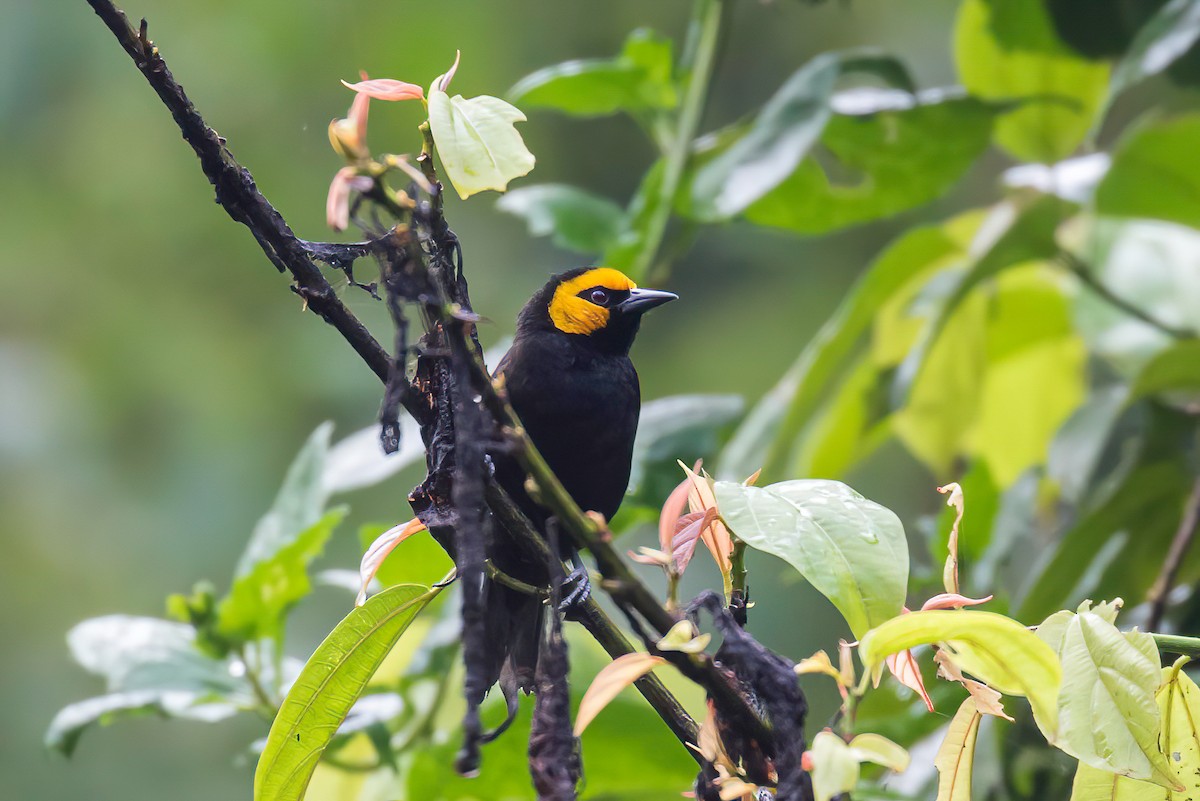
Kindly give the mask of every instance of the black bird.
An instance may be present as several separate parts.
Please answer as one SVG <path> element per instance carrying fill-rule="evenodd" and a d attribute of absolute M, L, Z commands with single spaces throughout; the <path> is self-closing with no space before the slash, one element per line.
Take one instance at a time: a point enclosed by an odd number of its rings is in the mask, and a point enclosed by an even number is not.
<path fill-rule="evenodd" d="M 582 511 L 595 511 L 610 520 L 617 511 L 628 486 L 634 440 L 640 411 L 640 384 L 629 353 L 644 313 L 678 297 L 673 293 L 640 288 L 615 268 L 578 268 L 556 275 L 521 309 L 513 344 L 494 372 L 501 376 L 511 404 L 536 447 Z M 532 688 L 542 624 L 543 600 L 496 584 L 489 585 L 488 638 L 518 687 L 528 692 Z M 543 533 L 549 513 L 525 493 L 525 471 L 506 453 L 492 454 L 497 480 Z M 546 584 L 546 566 L 533 565 L 509 548 L 499 548 L 494 560 L 500 568 L 529 583 Z M 586 582 L 586 572 L 577 571 L 577 577 Z"/>

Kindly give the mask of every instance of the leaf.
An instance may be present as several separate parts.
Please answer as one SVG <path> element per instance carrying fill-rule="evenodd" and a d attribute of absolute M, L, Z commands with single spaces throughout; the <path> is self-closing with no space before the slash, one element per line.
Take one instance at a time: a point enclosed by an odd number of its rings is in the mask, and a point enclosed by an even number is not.
<path fill-rule="evenodd" d="M 818 411 L 826 389 L 836 383 L 847 368 L 855 346 L 870 326 L 877 312 L 914 277 L 943 266 L 961 254 L 960 245 L 942 227 L 922 227 L 909 232 L 892 244 L 873 262 L 781 380 L 755 407 L 736 431 L 718 460 L 723 478 L 740 477 L 761 466 L 767 478 L 778 478 L 788 471 L 788 462 L 796 441 Z"/>
<path fill-rule="evenodd" d="M 716 482 L 714 488 L 720 515 L 738 537 L 752 547 L 782 558 L 794 567 L 843 614 L 855 636 L 862 636 L 868 629 L 900 614 L 904 603 L 908 576 L 908 550 L 903 528 L 898 518 L 888 509 L 868 500 L 841 482 L 821 480 L 793 480 L 758 488 L 731 482 Z"/>
<path fill-rule="evenodd" d="M 46 744 L 70 756 L 84 730 L 94 725 L 106 725 L 118 719 L 154 713 L 207 722 L 222 720 L 256 704 L 253 694 L 243 675 L 245 666 L 233 657 L 216 659 L 197 650 L 195 630 L 190 625 L 143 617 L 110 615 L 83 621 L 68 632 L 67 641 L 74 658 L 84 669 L 105 679 L 107 694 L 68 705 L 58 712 L 45 735 Z"/>
<path fill-rule="evenodd" d="M 946 650 L 937 649 L 934 659 L 938 666 L 938 676 L 949 681 L 954 681 L 959 683 L 968 691 L 969 695 L 975 702 L 976 708 L 981 714 L 988 714 L 1005 719 L 1011 722 L 1015 720 L 1005 712 L 1002 702 L 1002 695 L 997 691 L 980 682 L 965 677 Z"/>
<path fill-rule="evenodd" d="M 235 578 L 249 574 L 259 562 L 269 560 L 281 549 L 292 543 L 302 533 L 321 520 L 329 494 L 324 479 L 333 424 L 326 422 L 317 427 L 289 467 L 283 484 L 271 508 L 257 523 L 235 572 Z"/>
<path fill-rule="evenodd" d="M 1190 482 L 1185 467 L 1175 460 L 1140 463 L 1100 502 L 1084 514 L 1060 539 L 1056 548 L 1046 552 L 1030 572 L 1026 584 L 1014 600 L 1016 615 L 1023 619 L 1038 620 L 1063 607 L 1069 599 L 1089 594 L 1115 596 L 1119 594 L 1133 596 L 1143 594 L 1160 571 L 1162 558 L 1178 525 L 1180 514 L 1180 499 L 1186 496 Z"/>
<path fill-rule="evenodd" d="M 1059 719 L 1057 746 L 1088 765 L 1135 778 L 1148 779 L 1169 788 L 1175 784 L 1170 765 L 1159 750 L 1160 714 L 1153 698 L 1161 676 L 1156 648 L 1150 655 L 1116 629 L 1112 621 L 1116 607 L 1104 606 L 1093 612 L 1085 604 L 1076 615 L 1052 618 L 1038 636 L 1046 640 L 1057 640 L 1057 651 L 1064 675 L 1057 703 Z"/>
<path fill-rule="evenodd" d="M 485 190 L 505 191 L 510 180 L 527 174 L 534 168 L 535 160 L 513 124 L 526 120 L 525 115 L 507 102 L 487 95 L 466 99 L 457 94 L 452 98 L 443 91 L 431 88 L 428 101 L 429 121 L 438 153 L 447 176 L 461 198 L 465 199 L 472 195 Z"/>
<path fill-rule="evenodd" d="M 643 28 L 630 33 L 621 52 L 616 58 L 569 61 L 542 69 L 524 78 L 507 93 L 510 100 L 527 108 L 537 107 L 550 108 L 578 116 L 599 116 L 620 112 L 639 112 L 672 109 L 678 104 L 678 94 L 672 79 L 672 41 Z"/>
<path fill-rule="evenodd" d="M 959 528 L 965 511 L 965 502 L 963 490 L 959 484 L 952 482 L 944 486 L 936 487 L 937 492 L 948 496 L 946 500 L 946 505 L 955 509 L 955 517 L 951 527 L 948 543 L 948 552 L 943 571 L 943 583 L 947 594 L 955 594 L 959 593 L 959 577 L 958 550 Z"/>
<path fill-rule="evenodd" d="M 121 615 L 108 615 L 83 621 L 68 631 L 67 641 L 73 657 L 84 669 L 105 679 L 108 692 L 123 692 L 147 689 L 188 691 L 196 697 L 219 698 L 247 704 L 251 701 L 250 689 L 243 679 L 239 678 L 241 665 L 234 658 L 216 659 L 196 650 L 194 629 L 189 625 L 152 618 Z"/>
<path fill-rule="evenodd" d="M 1161 72 L 1190 50 L 1200 38 L 1200 4 L 1194 0 L 1172 0 L 1160 8 L 1138 31 L 1128 49 L 1114 69 L 1110 83 L 1108 97 L 1109 104 L 1126 89 L 1153 75 Z"/>
<path fill-rule="evenodd" d="M 1135 128 L 1118 142 L 1111 167 L 1097 188 L 1095 202 L 1097 212 L 1110 215 L 1161 219 L 1200 228 L 1200 163 L 1195 158 L 1195 143 L 1200 140 L 1200 114 L 1193 113 L 1170 118 L 1149 120 Z"/>
<path fill-rule="evenodd" d="M 257 562 L 251 571 L 236 578 L 228 594 L 217 607 L 217 630 L 224 636 L 232 640 L 249 641 L 264 638 L 279 640 L 282 636 L 286 615 L 295 604 L 312 590 L 306 568 L 323 552 L 325 544 L 348 510 L 342 507 L 331 511 L 269 557 Z"/>
<path fill-rule="evenodd" d="M 665 659 L 642 652 L 631 652 L 618 657 L 600 671 L 592 681 L 579 704 L 574 727 L 574 735 L 578 738 L 599 712 L 623 690 L 658 666 L 666 663 Z"/>
<path fill-rule="evenodd" d="M 937 801 L 970 801 L 975 747 L 982 715 L 977 711 L 974 699 L 968 696 L 963 702 L 952 720 L 934 761 L 939 774 Z"/>
<path fill-rule="evenodd" d="M 996 122 L 994 141 L 1018 159 L 1037 162 L 1054 162 L 1071 154 L 1082 142 L 1103 99 L 1110 70 L 1106 63 L 1087 61 L 1058 40 L 1047 12 L 1041 0 L 1007 0 L 998 3 L 987 0 L 966 0 L 960 5 L 954 32 L 954 52 L 960 80 L 973 96 L 996 101 L 1025 101 Z"/>
<path fill-rule="evenodd" d="M 691 185 L 691 215 L 702 221 L 712 221 L 731 218 L 780 184 L 801 162 L 818 139 L 831 114 L 829 99 L 841 70 L 841 62 L 836 54 L 827 53 L 817 57 L 793 74 L 765 104 L 747 132 L 727 148 L 701 166 L 696 172 Z"/>
<path fill-rule="evenodd" d="M 409 466 L 422 461 L 425 453 L 418 424 L 410 415 L 404 415 L 400 421 L 400 449 L 392 454 L 384 453 L 380 440 L 380 428 L 377 423 L 358 430 L 335 443 L 327 452 L 321 484 L 327 494 L 338 494 L 377 485 Z"/>
<path fill-rule="evenodd" d="M 398 545 L 413 535 L 428 530 L 419 518 L 413 518 L 405 523 L 399 524 L 380 534 L 366 549 L 360 562 L 359 575 L 360 584 L 354 605 L 361 607 L 365 601 L 369 586 L 378 573 L 385 559 Z"/>
<path fill-rule="evenodd" d="M 614 202 L 576 187 L 563 184 L 541 184 L 518 188 L 507 193 L 497 201 L 497 209 L 524 219 L 532 236 L 552 236 L 554 243 L 562 248 L 585 254 L 599 254 L 616 242 L 622 231 L 624 222 L 624 210 Z"/>
<path fill-rule="evenodd" d="M 440 592 L 440 588 L 400 585 L 379 593 L 344 618 L 317 648 L 290 689 L 271 727 L 255 773 L 254 801 L 298 801 L 302 797 L 318 761 L 341 723 L 382 661 L 419 612 Z"/>
<path fill-rule="evenodd" d="M 416 534 L 406 539 L 403 549 L 403 558 L 385 559 L 376 572 L 376 577 L 384 588 L 400 584 L 418 584 L 431 585 L 447 574 L 454 564 L 441 546 L 429 534 Z M 357 534 L 360 550 L 365 554 L 373 543 L 394 527 L 383 524 L 362 526 Z M 361 586 L 361 574 L 354 570 L 356 592 Z"/>
<path fill-rule="evenodd" d="M 699 634 L 692 623 L 686 620 L 681 620 L 672 627 L 656 644 L 657 649 L 664 651 L 673 651 L 691 654 L 702 653 L 711 640 L 711 635 L 707 633 Z"/>
<path fill-rule="evenodd" d="M 866 634 L 859 643 L 860 658 L 868 668 L 875 668 L 890 654 L 920 645 L 936 643 L 949 650 L 954 662 L 963 670 L 1003 693 L 1028 697 L 1039 726 L 1049 741 L 1054 742 L 1058 726 L 1056 701 L 1063 674 L 1053 650 L 1028 629 L 1013 619 L 991 612 L 930 610 L 914 612 L 891 619 Z"/>
<path fill-rule="evenodd" d="M 910 763 L 910 756 L 905 749 L 883 736 L 873 733 L 862 733 L 851 739 L 849 746 L 860 761 L 868 761 L 882 766 L 894 772 L 904 772 Z"/>
<path fill-rule="evenodd" d="M 828 801 L 838 795 L 852 791 L 858 782 L 860 771 L 860 761 L 847 744 L 837 735 L 825 729 L 814 736 L 810 753 L 812 766 L 811 771 L 814 797 L 816 801 Z"/>
<path fill-rule="evenodd" d="M 936 711 L 934 705 L 925 686 L 920 667 L 912 650 L 906 650 L 888 656 L 885 661 L 889 670 L 897 680 L 918 694 L 930 712 Z"/>
<path fill-rule="evenodd" d="M 1115 775 L 1111 772 L 1080 763 L 1075 776 L 1071 801 L 1184 801 L 1200 792 L 1200 736 L 1195 723 L 1200 719 L 1200 691 L 1192 679 L 1180 669 L 1187 659 L 1182 657 L 1173 667 L 1161 669 L 1161 683 L 1154 697 L 1163 723 L 1159 741 L 1162 753 L 1167 755 L 1175 777 L 1184 787 L 1179 791 L 1167 791 L 1152 783 Z"/>
<path fill-rule="evenodd" d="M 190 717 L 212 722 L 233 716 L 239 711 L 233 704 L 213 702 L 198 706 L 198 695 L 185 691 L 136 690 L 126 692 L 112 693 L 70 704 L 56 714 L 44 737 L 45 745 L 71 757 L 84 731 L 94 725 L 106 726 L 119 719 L 156 713 L 181 717 Z"/>
<path fill-rule="evenodd" d="M 832 664 L 825 650 L 820 650 L 810 657 L 803 659 L 794 666 L 793 670 L 799 675 L 803 675 L 815 673 L 821 673 L 831 677 L 840 684 L 842 683 L 841 673 Z"/>
<path fill-rule="evenodd" d="M 858 107 L 857 97 L 884 94 L 878 90 L 859 89 L 835 94 L 831 100 L 835 111 L 820 134 L 821 159 L 810 155 L 777 185 L 744 210 L 747 221 L 804 234 L 821 234 L 894 215 L 939 197 L 958 181 L 985 151 L 991 137 L 995 108 L 974 98 L 948 96 L 945 92 L 933 91 L 913 96 L 893 89 L 886 94 L 899 100 L 887 105 Z"/>
<path fill-rule="evenodd" d="M 675 487 L 678 477 L 678 461 L 690 462 L 713 455 L 717 450 L 722 434 L 742 413 L 745 404 L 739 395 L 694 394 L 669 396 L 649 401 L 643 405 L 634 444 L 628 492 L 632 500 L 657 507 L 670 488 Z"/>
<path fill-rule="evenodd" d="M 1194 401 L 1200 393 L 1200 340 L 1184 340 L 1175 343 L 1158 354 L 1148 362 L 1138 375 L 1128 396 L 1127 403 L 1144 397 L 1166 393 L 1185 396 L 1189 402 Z"/>
<path fill-rule="evenodd" d="M 712 527 L 716 520 L 718 512 L 716 508 L 710 508 L 702 512 L 693 512 L 679 518 L 676 525 L 676 531 L 671 542 L 671 554 L 675 567 L 675 573 L 680 576 L 684 574 L 704 531 Z"/>

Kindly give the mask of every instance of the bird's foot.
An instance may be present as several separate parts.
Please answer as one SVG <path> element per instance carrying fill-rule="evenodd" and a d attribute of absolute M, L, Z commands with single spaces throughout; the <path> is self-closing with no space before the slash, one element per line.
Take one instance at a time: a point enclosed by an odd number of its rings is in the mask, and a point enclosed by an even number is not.
<path fill-rule="evenodd" d="M 578 566 L 565 577 L 561 586 L 561 595 L 558 608 L 567 620 L 579 620 L 581 611 L 584 605 L 590 599 L 592 590 L 588 573 L 586 567 Z"/>

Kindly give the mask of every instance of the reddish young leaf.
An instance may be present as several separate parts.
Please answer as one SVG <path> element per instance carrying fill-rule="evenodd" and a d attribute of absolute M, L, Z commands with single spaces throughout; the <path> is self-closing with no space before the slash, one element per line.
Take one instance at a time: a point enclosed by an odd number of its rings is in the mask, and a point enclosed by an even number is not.
<path fill-rule="evenodd" d="M 675 565 L 675 572 L 679 575 L 683 575 L 695 551 L 696 545 L 700 540 L 702 532 L 716 520 L 717 511 L 714 507 L 701 512 L 692 512 L 682 516 L 676 522 L 676 529 L 671 545 L 671 551 Z"/>
<path fill-rule="evenodd" d="M 665 659 L 642 652 L 632 652 L 619 657 L 604 667 L 596 676 L 582 698 L 577 714 L 573 733 L 578 737 L 602 709 L 618 695 L 621 691 L 658 666 L 666 663 Z"/>
<path fill-rule="evenodd" d="M 409 537 L 427 529 L 417 517 L 405 523 L 394 527 L 383 533 L 371 544 L 362 558 L 360 565 L 361 587 L 356 602 L 356 606 L 362 606 L 366 599 L 367 588 L 388 555 L 402 542 Z"/>
<path fill-rule="evenodd" d="M 352 84 L 342 80 L 343 85 L 351 90 L 378 100 L 391 101 L 399 101 L 415 99 L 424 100 L 424 92 L 421 86 L 392 79 L 372 79 L 358 82 Z"/>

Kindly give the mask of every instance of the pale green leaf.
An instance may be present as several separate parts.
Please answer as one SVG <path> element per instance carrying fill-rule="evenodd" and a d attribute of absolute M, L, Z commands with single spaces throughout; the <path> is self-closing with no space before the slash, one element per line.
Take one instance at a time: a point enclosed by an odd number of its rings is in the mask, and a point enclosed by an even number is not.
<path fill-rule="evenodd" d="M 793 480 L 758 488 L 727 481 L 715 482 L 714 489 L 721 517 L 736 536 L 752 547 L 782 558 L 794 567 L 839 609 L 855 636 L 862 636 L 869 628 L 900 614 L 905 599 L 908 576 L 908 549 L 902 524 L 891 511 L 869 500 L 840 482 L 821 480 Z"/>
<path fill-rule="evenodd" d="M 318 647 L 292 686 L 273 723 L 255 773 L 254 801 L 300 801 L 319 759 L 343 720 L 393 646 L 416 616 L 441 590 L 418 586 L 402 585 L 387 589 L 370 598 L 341 621 Z"/>
<path fill-rule="evenodd" d="M 1014 156 L 1026 161 L 1053 162 L 1068 156 L 1081 144 L 1104 97 L 1110 69 L 1106 63 L 1086 60 L 1058 40 L 1042 0 L 966 0 L 959 7 L 954 36 L 955 57 L 961 82 L 973 95 L 990 100 L 1022 102 L 995 123 L 995 141 Z"/>
<path fill-rule="evenodd" d="M 868 761 L 882 766 L 896 772 L 902 772 L 906 770 L 910 762 L 910 757 L 908 751 L 885 737 L 869 732 L 857 735 L 850 741 L 849 746 L 856 757 L 861 762 Z"/>
<path fill-rule="evenodd" d="M 813 738 L 811 750 L 812 769 L 811 774 L 815 801 L 828 801 L 838 795 L 852 791 L 857 783 L 860 775 L 860 760 L 847 744 L 838 735 L 826 730 L 817 733 Z"/>
<path fill-rule="evenodd" d="M 869 632 L 861 639 L 859 650 L 863 662 L 870 670 L 880 665 L 887 656 L 920 645 L 938 643 L 951 651 L 955 662 L 960 668 L 1002 693 L 1027 697 L 1042 731 L 1052 743 L 1057 729 L 1057 697 L 1062 678 L 1059 661 L 1053 650 L 1028 629 L 1013 619 L 990 612 L 959 610 L 932 610 L 915 612 L 891 619 Z"/>
<path fill-rule="evenodd" d="M 1162 394 L 1188 402 L 1200 398 L 1200 340 L 1183 340 L 1175 343 L 1159 353 L 1147 363 L 1137 376 L 1128 398 L 1130 402 L 1147 396 Z"/>
<path fill-rule="evenodd" d="M 1174 784 L 1170 766 L 1159 749 L 1160 715 L 1154 697 L 1160 678 L 1159 660 L 1151 639 L 1152 655 L 1145 652 L 1145 639 L 1134 642 L 1118 631 L 1110 620 L 1115 608 L 1107 605 L 1093 612 L 1084 604 L 1078 613 L 1065 620 L 1055 619 L 1054 630 L 1061 633 L 1057 648 L 1063 676 L 1057 703 L 1059 719 L 1057 747 L 1092 766 L 1135 778 L 1148 779 L 1168 787 Z"/>
<path fill-rule="evenodd" d="M 975 749 L 982 715 L 977 709 L 974 698 L 968 696 L 962 703 L 949 725 L 944 739 L 934 759 L 934 764 L 939 774 L 938 790 L 936 801 L 970 801 Z"/>
<path fill-rule="evenodd" d="M 429 120 L 437 151 L 446 175 L 462 199 L 485 190 L 504 191 L 512 179 L 528 174 L 533 169 L 535 161 L 515 127 L 515 123 L 525 121 L 525 115 L 511 104 L 497 98 L 485 95 L 467 99 L 458 94 L 452 98 L 443 91 L 431 89 L 428 99 Z"/>
<path fill-rule="evenodd" d="M 1162 723 L 1160 741 L 1161 752 L 1166 755 L 1174 776 L 1183 786 L 1182 791 L 1170 791 L 1150 782 L 1132 779 L 1080 763 L 1075 776 L 1071 801 L 1187 801 L 1200 793 L 1200 733 L 1196 725 L 1200 718 L 1200 691 L 1192 679 L 1179 668 L 1186 659 L 1181 659 L 1174 667 L 1161 669 L 1161 682 L 1155 697 Z"/>
<path fill-rule="evenodd" d="M 70 704 L 55 715 L 44 736 L 45 745 L 61 752 L 68 757 L 72 755 L 83 732 L 93 725 L 106 726 L 120 719 L 156 714 L 212 722 L 222 720 L 237 714 L 239 707 L 233 704 L 204 698 L 198 693 L 184 690 L 154 690 L 147 689 L 113 693 Z"/>

